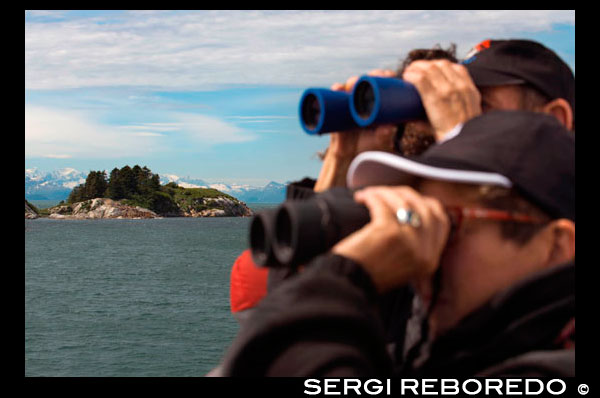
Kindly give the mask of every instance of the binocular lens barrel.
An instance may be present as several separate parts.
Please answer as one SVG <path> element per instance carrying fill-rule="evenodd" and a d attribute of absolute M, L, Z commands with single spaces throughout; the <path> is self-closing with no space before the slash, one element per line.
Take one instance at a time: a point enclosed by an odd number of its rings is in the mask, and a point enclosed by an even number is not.
<path fill-rule="evenodd" d="M 356 123 L 361 127 L 382 124 L 398 124 L 413 120 L 426 120 L 426 114 L 421 101 L 420 96 L 414 85 L 397 78 L 386 78 L 370 76 L 362 76 L 356 83 L 352 93 L 350 103 L 351 113 Z"/>
<path fill-rule="evenodd" d="M 274 254 L 272 245 L 273 237 L 273 228 L 276 210 L 274 209 L 262 211 L 256 214 L 252 220 L 250 226 L 250 245 L 254 263 L 260 266 L 276 267 L 281 265 L 277 260 Z"/>
<path fill-rule="evenodd" d="M 299 110 L 300 123 L 305 132 L 311 135 L 354 129 L 358 127 L 352 116 L 349 105 L 350 94 L 342 91 L 335 91 L 327 89 L 313 88 L 309 88 L 303 94 L 300 101 Z"/>
<path fill-rule="evenodd" d="M 309 200 L 285 202 L 266 216 L 260 213 L 255 217 L 251 225 L 251 232 L 250 243 L 254 260 L 257 264 L 271 267 L 284 266 L 297 266 L 306 263 L 316 256 L 325 252 L 346 236 L 359 229 L 369 221 L 370 217 L 366 207 L 354 202 L 351 191 L 345 188 L 334 188 L 317 195 Z"/>

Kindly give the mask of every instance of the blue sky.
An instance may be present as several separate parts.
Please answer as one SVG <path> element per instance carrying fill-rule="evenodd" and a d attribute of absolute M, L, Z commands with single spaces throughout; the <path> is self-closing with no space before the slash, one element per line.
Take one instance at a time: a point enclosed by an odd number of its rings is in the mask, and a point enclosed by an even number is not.
<path fill-rule="evenodd" d="M 464 56 L 472 46 L 487 38 L 528 38 L 537 40 L 556 51 L 575 72 L 575 11 L 345 11 L 341 10 L 323 11 L 92 11 L 27 11 L 25 15 L 25 167 L 47 171 L 70 166 L 84 172 L 137 164 L 149 167 L 153 172 L 203 179 L 207 181 L 263 185 L 271 181 L 284 182 L 318 174 L 320 163 L 315 153 L 328 145 L 328 137 L 307 136 L 298 124 L 297 109 L 300 95 L 307 87 L 325 87 L 376 68 L 395 68 L 411 48 L 457 43 L 458 56 Z"/>

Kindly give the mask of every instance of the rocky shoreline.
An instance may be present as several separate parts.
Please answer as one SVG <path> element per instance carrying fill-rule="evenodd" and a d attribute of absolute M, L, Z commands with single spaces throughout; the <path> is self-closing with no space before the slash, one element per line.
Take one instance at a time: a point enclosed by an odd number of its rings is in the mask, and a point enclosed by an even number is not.
<path fill-rule="evenodd" d="M 97 198 L 71 204 L 60 205 L 47 209 L 49 214 L 44 218 L 55 219 L 77 220 L 88 219 L 152 219 L 168 217 L 249 217 L 253 215 L 253 211 L 242 202 L 225 197 L 217 197 L 215 198 L 204 198 L 198 202 L 196 206 L 190 206 L 180 207 L 179 212 L 166 214 L 158 214 L 148 209 L 137 206 L 130 206 L 108 198 Z M 42 217 L 31 208 L 26 201 L 25 219 L 33 219 Z"/>
<path fill-rule="evenodd" d="M 27 201 L 25 201 L 25 219 L 34 219 L 39 218 L 39 214 L 31 207 Z"/>

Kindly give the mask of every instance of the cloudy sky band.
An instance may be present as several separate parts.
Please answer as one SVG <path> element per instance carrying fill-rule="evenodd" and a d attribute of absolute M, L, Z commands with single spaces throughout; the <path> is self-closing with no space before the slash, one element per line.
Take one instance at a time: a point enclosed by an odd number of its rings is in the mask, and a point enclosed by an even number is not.
<path fill-rule="evenodd" d="M 76 167 L 88 171 L 140 162 L 157 171 L 206 179 L 284 181 L 318 174 L 320 164 L 313 154 L 327 146 L 328 137 L 306 137 L 297 122 L 297 102 L 304 88 L 316 86 L 328 87 L 335 82 L 382 67 L 395 69 L 406 52 L 413 48 L 456 43 L 459 56 L 464 56 L 473 45 L 486 38 L 530 37 L 552 47 L 574 70 L 574 11 L 496 11 L 342 10 L 320 11 L 252 11 L 244 10 L 154 11 L 33 10 L 25 12 L 26 166 L 39 168 Z"/>
<path fill-rule="evenodd" d="M 49 23 L 32 11 L 30 20 L 26 19 L 26 89 L 51 89 L 112 86 L 152 86 L 176 90 L 202 90 L 204 85 L 226 84 L 277 84 L 290 85 L 325 84 L 374 67 L 395 66 L 406 46 L 402 43 L 410 42 L 410 48 L 438 43 L 447 45 L 450 38 L 464 55 L 473 44 L 473 37 L 505 35 L 512 31 L 543 31 L 551 28 L 553 24 L 574 24 L 575 12 L 551 11 L 333 11 L 214 11 L 150 12 L 131 11 L 120 14 L 94 17 L 69 17 L 66 11 L 62 20 Z"/>

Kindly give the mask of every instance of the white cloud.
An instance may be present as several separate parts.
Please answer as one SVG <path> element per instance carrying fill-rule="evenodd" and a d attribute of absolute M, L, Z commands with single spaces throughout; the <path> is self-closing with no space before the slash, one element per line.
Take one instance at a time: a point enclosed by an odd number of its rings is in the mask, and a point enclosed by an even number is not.
<path fill-rule="evenodd" d="M 44 158 L 59 159 L 65 159 L 72 158 L 72 156 L 67 154 L 47 154 L 43 156 Z"/>
<path fill-rule="evenodd" d="M 157 152 L 192 147 L 200 149 L 223 143 L 244 142 L 256 139 L 254 134 L 217 118 L 201 115 L 178 113 L 164 115 L 173 121 L 161 123 L 142 123 L 138 125 L 113 126 L 94 121 L 88 114 L 76 111 L 26 105 L 25 118 L 25 158 L 39 157 L 60 159 L 71 158 L 112 158 L 130 156 L 147 156 Z"/>
<path fill-rule="evenodd" d="M 196 114 L 176 113 L 169 115 L 182 125 L 181 131 L 191 142 L 203 145 L 211 145 L 225 143 L 244 142 L 251 141 L 257 138 L 254 134 L 217 118 Z"/>
<path fill-rule="evenodd" d="M 226 118 L 231 119 L 250 121 L 256 120 L 261 121 L 269 121 L 283 119 L 290 119 L 294 117 L 288 116 L 282 116 L 260 115 L 256 115 L 254 116 L 230 116 Z"/>
<path fill-rule="evenodd" d="M 296 119 L 296 116 L 230 116 L 225 119 L 230 119 L 234 120 L 238 124 L 247 124 L 252 125 L 256 124 L 260 125 L 263 124 L 267 124 L 279 121 L 284 120 Z"/>
<path fill-rule="evenodd" d="M 162 136 L 161 132 L 167 132 L 180 130 L 183 125 L 180 123 L 142 123 L 138 125 L 130 125 L 120 126 L 121 129 L 128 130 L 148 130 L 152 132 L 145 131 L 133 133 L 138 135 L 157 136 Z"/>
<path fill-rule="evenodd" d="M 133 133 L 133 135 L 141 137 L 163 137 L 164 135 L 159 133 L 151 132 L 137 132 Z"/>
<path fill-rule="evenodd" d="M 104 125 L 90 119 L 88 115 L 80 112 L 55 109 L 26 105 L 25 112 L 25 157 L 63 158 L 78 157 L 96 158 L 101 157 L 113 157 L 139 155 L 151 152 L 157 149 L 156 143 L 150 139 L 125 133 L 117 127 Z"/>
<path fill-rule="evenodd" d="M 65 12 L 58 12 L 63 19 L 51 20 L 30 18 L 26 23 L 26 88 L 39 89 L 129 85 L 181 89 L 204 89 L 225 84 L 289 84 L 303 86 L 310 84 L 327 84 L 378 67 L 395 67 L 408 50 L 417 47 L 429 47 L 437 43 L 446 46 L 451 42 L 457 43 L 460 56 L 466 54 L 470 47 L 486 38 L 508 38 L 515 32 L 538 32 L 549 29 L 553 23 L 575 24 L 575 11 L 518 10 L 514 11 L 415 11 L 364 11 L 331 10 L 327 11 L 164 11 L 130 11 L 116 17 L 114 13 L 104 17 L 102 10 L 93 18 L 67 18 Z"/>

